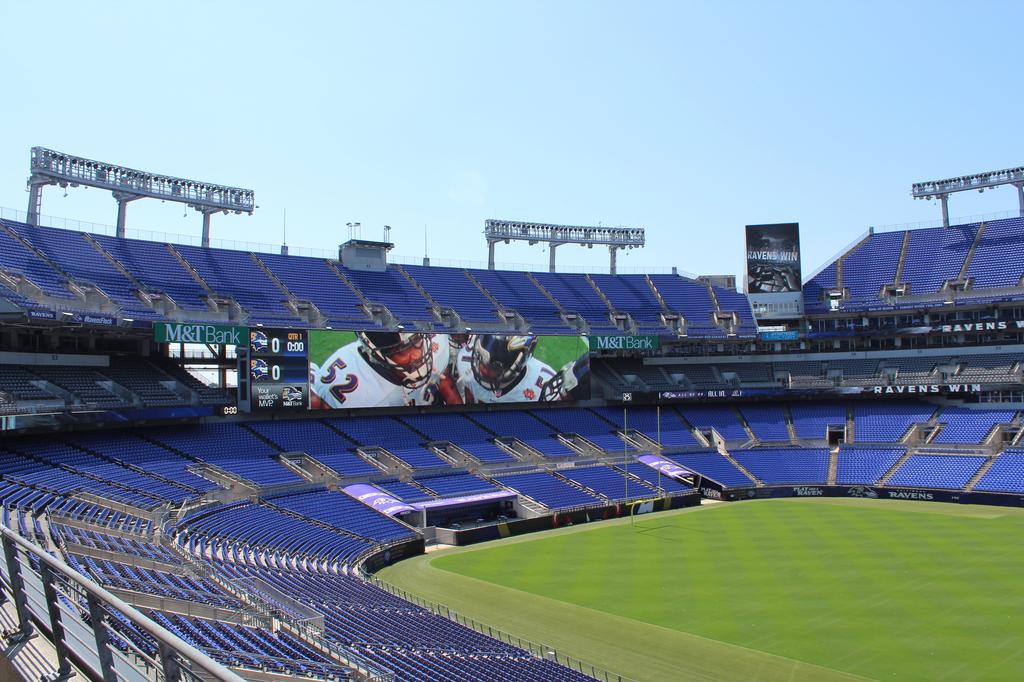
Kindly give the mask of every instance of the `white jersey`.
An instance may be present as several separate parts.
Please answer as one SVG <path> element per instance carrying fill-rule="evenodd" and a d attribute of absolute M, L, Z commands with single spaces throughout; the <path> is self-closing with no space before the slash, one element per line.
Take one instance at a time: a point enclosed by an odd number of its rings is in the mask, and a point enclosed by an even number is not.
<path fill-rule="evenodd" d="M 551 367 L 532 356 L 528 359 L 525 374 L 516 385 L 503 392 L 489 390 L 477 381 L 472 371 L 472 351 L 468 348 L 464 348 L 459 351 L 456 367 L 458 374 L 457 384 L 460 396 L 467 403 L 507 403 L 530 402 L 539 400 L 542 386 L 556 375 Z"/>
<path fill-rule="evenodd" d="M 434 334 L 431 340 L 433 363 L 430 377 L 421 387 L 410 389 L 391 382 L 381 375 L 367 362 L 359 351 L 360 342 L 356 341 L 339 348 L 320 366 L 310 363 L 310 387 L 327 406 L 336 409 L 422 405 L 433 404 L 433 393 L 429 390 L 449 365 L 449 350 L 447 336 L 443 334 Z"/>

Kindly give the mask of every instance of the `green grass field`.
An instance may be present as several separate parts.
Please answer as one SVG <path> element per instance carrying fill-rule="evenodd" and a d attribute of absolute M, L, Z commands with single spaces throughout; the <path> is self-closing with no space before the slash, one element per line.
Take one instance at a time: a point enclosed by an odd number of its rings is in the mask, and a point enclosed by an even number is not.
<path fill-rule="evenodd" d="M 788 680 L 1024 680 L 1024 510 L 928 503 L 824 498 L 813 500 L 762 500 L 670 512 L 580 526 L 434 553 L 400 563 L 381 572 L 382 579 L 479 621 L 638 680 L 739 679 Z"/>

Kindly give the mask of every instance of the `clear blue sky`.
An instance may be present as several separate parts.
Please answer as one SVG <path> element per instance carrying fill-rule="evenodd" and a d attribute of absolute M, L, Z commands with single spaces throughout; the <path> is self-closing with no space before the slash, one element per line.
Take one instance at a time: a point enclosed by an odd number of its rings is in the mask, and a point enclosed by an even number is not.
<path fill-rule="evenodd" d="M 215 216 L 214 238 L 281 243 L 282 210 L 287 209 L 288 243 L 329 249 L 347 238 L 346 221 L 361 220 L 367 239 L 390 223 L 397 255 L 422 256 L 424 223 L 433 259 L 485 260 L 482 222 L 489 217 L 578 224 L 646 226 L 648 246 L 619 260 L 623 266 L 677 266 L 689 272 L 741 273 L 744 223 L 800 221 L 807 273 L 870 226 L 937 219 L 938 206 L 909 199 L 911 182 L 1021 165 L 1019 46 L 1024 4 L 1018 3 L 517 2 L 165 3 L 91 2 L 6 3 L 0 45 L 5 99 L 0 140 L 0 206 L 24 210 L 29 147 L 39 145 L 132 167 L 254 188 L 260 208 L 254 216 Z M 101 190 L 46 190 L 43 213 L 111 224 L 115 203 Z M 173 205 L 144 200 L 129 207 L 129 227 L 199 235 L 200 219 Z M 1013 189 L 953 197 L 954 217 L 1017 209 Z M 499 262 L 547 263 L 540 247 L 499 247 Z M 607 253 L 566 246 L 558 250 L 561 263 L 604 265 Z"/>

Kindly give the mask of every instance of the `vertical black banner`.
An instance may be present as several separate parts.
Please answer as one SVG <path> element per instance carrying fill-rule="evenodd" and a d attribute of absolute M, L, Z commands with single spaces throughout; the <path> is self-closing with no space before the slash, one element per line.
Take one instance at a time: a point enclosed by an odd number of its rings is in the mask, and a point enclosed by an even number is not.
<path fill-rule="evenodd" d="M 748 294 L 792 293 L 801 291 L 801 270 L 799 232 L 799 223 L 746 225 L 746 270 L 747 278 L 746 289 Z"/>

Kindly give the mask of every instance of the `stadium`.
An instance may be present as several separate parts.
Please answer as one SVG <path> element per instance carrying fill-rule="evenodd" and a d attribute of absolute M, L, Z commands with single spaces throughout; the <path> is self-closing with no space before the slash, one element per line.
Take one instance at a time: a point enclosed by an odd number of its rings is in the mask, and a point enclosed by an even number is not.
<path fill-rule="evenodd" d="M 577 682 L 1022 680 L 1024 671 L 1024 181 L 1009 47 L 1019 43 L 1020 3 L 637 2 L 241 3 L 57 3 L 5 3 L 0 61 L 5 65 L 0 180 L 0 682 Z"/>
<path fill-rule="evenodd" d="M 1024 519 L 1024 354 L 1024 264 L 1024 217 L 865 234 L 807 278 L 801 274 L 799 224 L 750 225 L 746 229 L 747 281 L 738 292 L 734 277 L 616 273 L 615 251 L 644 243 L 644 230 L 488 220 L 483 229 L 490 247 L 514 239 L 607 246 L 611 258 L 607 274 L 561 272 L 552 254 L 549 271 L 456 268 L 389 263 L 390 242 L 350 239 L 330 259 L 128 238 L 123 229 L 127 200 L 162 198 L 190 204 L 203 214 L 206 244 L 212 214 L 253 210 L 254 193 L 138 171 L 39 147 L 31 149 L 30 206 L 23 219 L 0 219 L 2 461 L 4 640 L 13 652 L 34 641 L 48 644 L 53 668 L 42 678 L 318 680 L 835 679 L 934 678 L 969 665 L 979 678 L 1016 678 L 1021 672 L 1015 572 L 1020 549 L 1005 542 Z M 114 235 L 46 226 L 41 207 L 46 186 L 114 187 L 120 217 Z M 914 184 L 913 192 L 948 196 L 977 187 L 1023 186 L 1023 168 Z"/>

